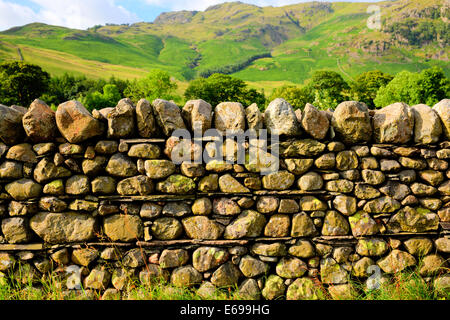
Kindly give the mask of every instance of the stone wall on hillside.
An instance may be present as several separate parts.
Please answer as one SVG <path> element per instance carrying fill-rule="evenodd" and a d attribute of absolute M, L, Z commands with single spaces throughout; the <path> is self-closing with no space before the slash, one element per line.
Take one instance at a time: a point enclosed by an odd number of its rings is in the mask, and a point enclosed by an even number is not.
<path fill-rule="evenodd" d="M 256 105 L 245 108 L 239 103 L 226 102 L 214 107 L 201 100 L 189 101 L 182 109 L 166 100 L 140 101 L 136 105 L 124 98 L 116 107 L 89 112 L 77 101 L 62 103 L 54 113 L 43 101 L 35 100 L 29 108 L 0 106 L 0 280 L 5 282 L 9 272 L 22 282 L 33 281 L 37 288 L 44 273 L 59 274 L 64 292 L 92 293 L 98 291 L 106 298 L 119 295 L 126 300 L 130 281 L 154 283 L 162 278 L 179 287 L 196 287 L 205 298 L 217 288 L 237 287 L 240 295 L 247 299 L 285 299 L 352 298 L 359 293 L 353 282 L 358 281 L 371 289 L 402 271 L 416 268 L 426 282 L 439 289 L 449 289 L 450 215 L 450 100 L 444 100 L 433 107 L 397 103 L 375 111 L 358 102 L 343 102 L 333 111 L 319 111 L 309 103 L 302 112 L 296 111 L 283 99 L 275 99 L 262 114 Z M 205 135 L 192 142 L 172 135 L 182 130 L 206 132 L 213 127 L 223 134 L 251 129 L 261 135 L 266 128 L 271 139 L 267 151 L 255 138 L 237 142 L 229 138 L 219 151 L 214 139 Z M 176 162 L 173 158 L 181 150 L 187 150 L 188 157 L 200 153 L 212 156 L 223 150 L 224 157 L 204 163 Z M 267 159 L 278 161 L 278 170 L 267 174 Z M 236 163 L 238 150 L 245 150 L 244 163 Z M 19 266 L 27 271 L 19 274 Z"/>

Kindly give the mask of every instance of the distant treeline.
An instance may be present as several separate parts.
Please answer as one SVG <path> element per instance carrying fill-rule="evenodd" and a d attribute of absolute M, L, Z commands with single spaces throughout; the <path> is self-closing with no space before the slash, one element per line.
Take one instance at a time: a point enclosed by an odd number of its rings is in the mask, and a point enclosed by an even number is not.
<path fill-rule="evenodd" d="M 75 99 L 81 101 L 89 110 L 113 107 L 121 99 L 127 97 L 136 102 L 142 98 L 152 101 L 159 98 L 173 101 L 181 106 L 189 99 L 202 99 L 214 106 L 225 101 L 241 102 L 245 107 L 256 102 L 262 111 L 274 98 L 284 98 L 296 109 L 303 109 L 308 102 L 321 109 L 333 109 L 340 103 L 347 100 L 354 100 L 366 103 L 369 108 L 380 108 L 395 102 L 404 102 L 410 105 L 421 104 L 433 105 L 443 99 L 450 97 L 450 81 L 439 67 L 435 67 L 418 72 L 403 71 L 394 76 L 378 70 L 364 72 L 348 82 L 337 72 L 329 70 L 319 70 L 312 73 L 311 78 L 302 85 L 292 86 L 283 86 L 276 89 L 268 96 L 264 92 L 249 87 L 245 81 L 225 74 L 215 73 L 205 78 L 199 78 L 191 81 L 181 97 L 177 93 L 178 85 L 167 71 L 151 70 L 146 77 L 131 81 L 114 78 L 94 80 L 85 77 L 66 74 L 56 77 L 52 77 L 38 66 L 17 61 L 0 64 L 0 105 L 20 105 L 26 107 L 36 98 L 42 99 L 54 108 L 66 101 Z"/>

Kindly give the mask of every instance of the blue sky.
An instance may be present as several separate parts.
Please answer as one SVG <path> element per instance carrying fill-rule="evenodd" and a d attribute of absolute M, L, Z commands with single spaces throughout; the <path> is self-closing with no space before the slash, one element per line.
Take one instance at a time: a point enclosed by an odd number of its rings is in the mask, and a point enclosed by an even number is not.
<path fill-rule="evenodd" d="M 5 30 L 12 27 L 22 25 L 33 22 L 41 22 L 54 25 L 58 25 L 73 28 L 84 29 L 91 27 L 97 24 L 114 23 L 131 23 L 143 21 L 151 22 L 162 12 L 181 10 L 203 10 L 212 5 L 225 2 L 224 0 L 127 0 L 20 0 L 0 0 L 0 30 Z M 243 2 L 255 4 L 261 6 L 279 6 L 302 2 L 308 2 L 304 0 L 240 0 Z M 376 2 L 376 0 L 349 0 L 355 2 Z"/>

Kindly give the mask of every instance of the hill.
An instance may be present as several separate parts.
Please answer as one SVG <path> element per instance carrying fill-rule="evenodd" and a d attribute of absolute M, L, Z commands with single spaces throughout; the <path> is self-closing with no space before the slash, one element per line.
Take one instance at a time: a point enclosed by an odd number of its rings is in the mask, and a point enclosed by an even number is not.
<path fill-rule="evenodd" d="M 374 3 L 327 2 L 314 2 L 278 7 L 260 7 L 239 2 L 231 2 L 213 6 L 204 11 L 186 11 L 163 13 L 153 23 L 145 22 L 128 25 L 115 25 L 97 26 L 84 31 L 36 23 L 10 29 L 0 33 L 0 60 L 22 59 L 40 65 L 51 73 L 57 75 L 67 71 L 92 77 L 106 77 L 112 75 L 128 79 L 143 76 L 148 69 L 157 68 L 166 70 L 179 80 L 184 81 L 216 72 L 228 73 L 250 82 L 256 87 L 270 88 L 282 82 L 301 83 L 310 77 L 312 71 L 326 68 L 340 72 L 348 78 L 365 71 L 377 69 L 394 74 L 402 70 L 419 71 L 434 65 L 441 66 L 449 76 L 450 8 L 447 0 L 399 0 L 375 3 L 381 8 L 382 30 L 372 30 L 367 27 L 367 20 L 374 13 L 367 13 L 367 8 Z"/>

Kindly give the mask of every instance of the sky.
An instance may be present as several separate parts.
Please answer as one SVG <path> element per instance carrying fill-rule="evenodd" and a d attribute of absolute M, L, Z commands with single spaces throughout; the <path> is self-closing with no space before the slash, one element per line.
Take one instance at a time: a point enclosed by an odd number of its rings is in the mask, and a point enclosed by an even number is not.
<path fill-rule="evenodd" d="M 183 10 L 204 10 L 209 6 L 224 2 L 226 0 L 120 0 L 4 0 L 0 0 L 0 30 L 5 30 L 15 26 L 19 26 L 33 22 L 37 22 L 79 29 L 86 29 L 95 25 L 110 23 L 119 24 L 140 22 L 144 21 L 148 22 L 152 22 L 160 13 L 165 12 Z M 308 2 L 305 0 L 241 0 L 241 2 L 249 3 L 261 6 L 280 6 L 302 2 Z M 344 1 L 363 2 L 377 2 L 374 0 L 346 0 Z"/>

